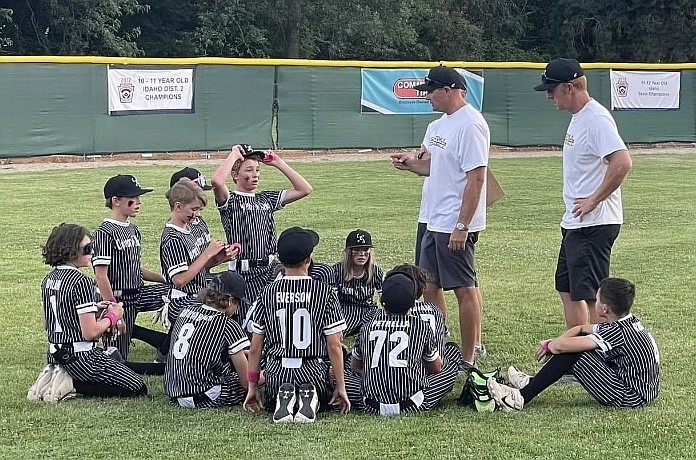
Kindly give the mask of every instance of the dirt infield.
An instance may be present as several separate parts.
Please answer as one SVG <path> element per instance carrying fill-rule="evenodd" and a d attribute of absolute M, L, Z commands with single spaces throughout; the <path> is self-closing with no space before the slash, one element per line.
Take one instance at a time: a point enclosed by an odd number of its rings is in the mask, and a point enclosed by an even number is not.
<path fill-rule="evenodd" d="M 0 159 L 0 174 L 18 172 L 86 168 L 92 168 L 100 166 L 131 166 L 164 165 L 174 162 L 183 164 L 208 165 L 216 165 L 229 154 L 225 151 L 190 151 L 188 152 L 142 153 L 130 153 L 87 155 L 58 155 L 10 158 Z M 342 149 L 340 150 L 282 150 L 276 151 L 282 158 L 296 162 L 370 161 L 387 161 L 391 153 L 407 151 L 411 152 L 416 149 L 366 149 L 354 150 Z M 561 156 L 561 149 L 556 147 L 532 147 L 516 148 L 493 146 L 491 150 L 491 158 L 497 159 L 554 156 Z M 661 144 L 639 144 L 628 146 L 632 155 L 661 154 L 696 154 L 696 144 L 688 143 L 665 143 Z"/>

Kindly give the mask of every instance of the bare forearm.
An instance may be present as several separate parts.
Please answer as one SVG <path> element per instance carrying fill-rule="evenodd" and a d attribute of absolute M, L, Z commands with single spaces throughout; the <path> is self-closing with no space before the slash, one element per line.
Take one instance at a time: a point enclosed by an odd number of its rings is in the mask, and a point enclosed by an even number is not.
<path fill-rule="evenodd" d="M 464 190 L 462 198 L 462 202 L 458 218 L 458 221 L 468 225 L 472 220 L 478 206 L 485 181 L 486 167 L 481 167 L 467 173 L 467 183 Z"/>
<path fill-rule="evenodd" d="M 158 273 L 148 269 L 141 267 L 141 271 L 143 279 L 147 281 L 157 282 L 161 283 L 165 281 L 162 275 Z"/>
<path fill-rule="evenodd" d="M 608 167 L 603 180 L 599 187 L 591 196 L 592 200 L 597 204 L 604 200 L 616 190 L 622 183 L 628 174 L 632 167 L 632 161 L 626 149 L 612 153 L 610 156 Z"/>

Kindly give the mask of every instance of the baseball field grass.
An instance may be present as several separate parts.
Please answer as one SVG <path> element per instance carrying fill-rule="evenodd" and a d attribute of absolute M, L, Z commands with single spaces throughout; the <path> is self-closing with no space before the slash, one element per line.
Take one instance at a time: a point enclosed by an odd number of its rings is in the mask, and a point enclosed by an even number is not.
<path fill-rule="evenodd" d="M 429 414 L 385 419 L 354 413 L 321 415 L 314 425 L 274 425 L 268 415 L 248 415 L 239 408 L 227 410 L 182 410 L 170 405 L 162 390 L 161 377 L 148 377 L 149 396 L 137 399 L 77 399 L 54 405 L 26 401 L 26 391 L 45 361 L 46 337 L 41 325 L 39 285 L 48 268 L 41 263 L 40 248 L 54 224 L 73 221 L 94 229 L 107 214 L 101 189 L 107 178 L 118 173 L 136 174 L 142 186 L 156 189 L 145 197 L 142 212 L 135 220 L 143 235 L 144 265 L 158 269 L 158 242 L 169 211 L 164 196 L 170 175 L 184 165 L 119 167 L 0 174 L 0 459 L 241 458 L 297 458 L 374 459 L 381 458 L 572 459 L 597 458 L 612 459 L 695 458 L 696 394 L 694 390 L 696 329 L 693 312 L 696 301 L 696 156 L 692 154 L 635 156 L 634 167 L 623 187 L 625 224 L 613 252 L 612 275 L 632 279 L 638 288 L 634 311 L 656 338 L 662 358 L 662 392 L 652 406 L 634 411 L 600 408 L 582 388 L 555 385 L 518 414 L 480 413 L 455 405 L 462 383 L 461 377 L 440 408 Z M 491 160 L 491 166 L 508 195 L 489 210 L 488 227 L 477 246 L 477 261 L 484 299 L 484 341 L 489 354 L 478 364 L 485 370 L 516 364 L 528 372 L 539 369 L 532 356 L 537 340 L 558 335 L 563 329 L 562 309 L 552 284 L 562 215 L 560 157 Z M 316 189 L 310 197 L 290 205 L 276 215 L 278 230 L 295 224 L 316 229 L 322 237 L 314 259 L 326 262 L 337 261 L 347 231 L 360 227 L 372 232 L 378 262 L 386 270 L 399 263 L 412 261 L 421 179 L 393 169 L 388 162 L 293 163 Z M 286 188 L 287 182 L 274 168 L 263 167 L 261 183 L 263 189 Z M 224 237 L 218 215 L 212 204 L 203 212 L 214 236 Z M 148 362 L 155 357 L 152 348 L 137 342 L 131 358 Z M 454 296 L 448 295 L 450 329 L 458 340 Z M 209 163 L 198 166 L 210 178 L 215 166 Z M 140 316 L 139 323 L 149 325 L 149 316 Z"/>

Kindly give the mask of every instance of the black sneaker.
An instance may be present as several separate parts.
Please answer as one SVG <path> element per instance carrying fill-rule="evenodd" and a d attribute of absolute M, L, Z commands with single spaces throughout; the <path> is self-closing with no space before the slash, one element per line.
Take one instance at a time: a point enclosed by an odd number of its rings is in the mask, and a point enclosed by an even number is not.
<path fill-rule="evenodd" d="M 274 423 L 294 422 L 294 412 L 296 403 L 295 388 L 294 384 L 285 383 L 280 386 L 278 392 L 276 400 L 276 406 L 273 418 Z"/>
<path fill-rule="evenodd" d="M 299 402 L 299 408 L 294 418 L 294 422 L 305 423 L 313 423 L 316 419 L 316 413 L 319 403 L 316 388 L 310 383 L 305 383 L 300 385 L 298 390 Z"/>

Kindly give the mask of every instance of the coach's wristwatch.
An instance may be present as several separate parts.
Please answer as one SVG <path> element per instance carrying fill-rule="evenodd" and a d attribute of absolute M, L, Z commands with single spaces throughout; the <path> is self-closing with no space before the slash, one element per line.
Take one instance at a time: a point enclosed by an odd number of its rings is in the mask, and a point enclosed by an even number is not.
<path fill-rule="evenodd" d="M 455 229 L 459 231 L 464 231 L 468 232 L 469 230 L 469 226 L 461 222 L 457 222 L 455 226 Z"/>

